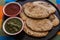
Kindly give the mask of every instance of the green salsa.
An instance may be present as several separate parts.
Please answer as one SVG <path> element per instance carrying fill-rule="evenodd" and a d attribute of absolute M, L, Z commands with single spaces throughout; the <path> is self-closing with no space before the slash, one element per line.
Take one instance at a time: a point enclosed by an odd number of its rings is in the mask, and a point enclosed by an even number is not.
<path fill-rule="evenodd" d="M 11 18 L 13 19 L 8 20 L 5 25 L 5 28 L 7 32 L 12 33 L 17 33 L 19 30 L 20 32 L 20 30 L 22 27 L 22 23 L 19 19 L 15 18 Z"/>

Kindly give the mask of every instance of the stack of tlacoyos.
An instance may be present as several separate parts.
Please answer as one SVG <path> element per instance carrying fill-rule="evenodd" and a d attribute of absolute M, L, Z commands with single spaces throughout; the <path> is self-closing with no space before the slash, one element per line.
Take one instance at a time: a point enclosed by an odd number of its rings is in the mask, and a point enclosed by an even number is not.
<path fill-rule="evenodd" d="M 23 7 L 23 11 L 20 15 L 24 22 L 25 23 L 24 28 L 25 33 L 27 33 L 29 35 L 36 37 L 42 37 L 47 36 L 50 30 L 53 30 L 51 29 L 59 24 L 59 20 L 57 16 L 55 14 L 56 9 L 50 4 L 46 2 L 42 1 L 35 1 L 33 2 L 29 2 L 24 4 Z"/>

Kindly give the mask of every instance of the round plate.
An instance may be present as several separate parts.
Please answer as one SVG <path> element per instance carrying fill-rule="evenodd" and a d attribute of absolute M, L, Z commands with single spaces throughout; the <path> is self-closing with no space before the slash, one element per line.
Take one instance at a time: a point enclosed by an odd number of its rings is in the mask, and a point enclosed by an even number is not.
<path fill-rule="evenodd" d="M 46 37 L 40 38 L 33 37 L 28 35 L 23 31 L 19 34 L 15 36 L 10 36 L 12 37 L 16 40 L 48 40 L 52 38 L 59 30 L 60 29 L 60 25 L 58 25 L 58 26 L 52 29 Z M 60 21 L 60 12 L 56 6 L 51 2 L 46 0 L 42 0 L 43 1 L 45 1 L 49 3 L 55 7 L 56 8 L 56 12 L 55 13 L 59 19 Z M 20 2 L 19 0 L 16 2 L 18 2 L 22 5 L 23 5 L 28 2 L 39 1 L 41 0 L 22 0 L 24 1 L 21 0 Z M 4 16 L 4 20 L 9 17 Z M 19 17 L 19 16 L 18 15 L 18 17 Z"/>

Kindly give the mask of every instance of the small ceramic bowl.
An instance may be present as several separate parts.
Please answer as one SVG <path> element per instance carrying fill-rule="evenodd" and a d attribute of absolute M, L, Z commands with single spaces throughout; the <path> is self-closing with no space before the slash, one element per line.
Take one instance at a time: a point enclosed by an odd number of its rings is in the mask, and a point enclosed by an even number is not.
<path fill-rule="evenodd" d="M 11 35 L 16 35 L 20 33 L 21 33 L 21 31 L 22 31 L 24 27 L 24 23 L 23 20 L 17 17 L 11 17 L 7 19 L 6 19 L 3 24 L 3 30 L 6 34 Z M 7 32 L 6 28 L 5 27 L 6 22 L 11 19 L 13 19 L 14 18 L 18 19 L 22 22 L 22 26 L 20 30 L 20 31 L 19 31 L 15 33 L 11 33 Z M 13 29 L 13 31 L 14 31 L 14 30 Z"/>
<path fill-rule="evenodd" d="M 20 12 L 21 14 L 22 8 L 22 7 L 20 3 L 16 2 L 10 2 L 6 4 L 3 8 L 3 13 L 7 16 L 17 16 Z M 13 4 L 11 3 L 16 4 L 20 7 L 20 11 L 17 13 L 13 15 L 9 15 L 5 12 L 5 8 L 10 4 Z"/>

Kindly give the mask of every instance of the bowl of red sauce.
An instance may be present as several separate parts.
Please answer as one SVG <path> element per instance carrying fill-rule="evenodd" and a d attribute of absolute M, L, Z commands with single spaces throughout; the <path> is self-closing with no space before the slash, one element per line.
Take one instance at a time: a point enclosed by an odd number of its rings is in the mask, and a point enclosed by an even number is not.
<path fill-rule="evenodd" d="M 20 12 L 21 14 L 22 9 L 21 4 L 17 2 L 9 2 L 11 3 L 7 3 L 3 8 L 3 13 L 7 16 L 17 16 Z"/>

